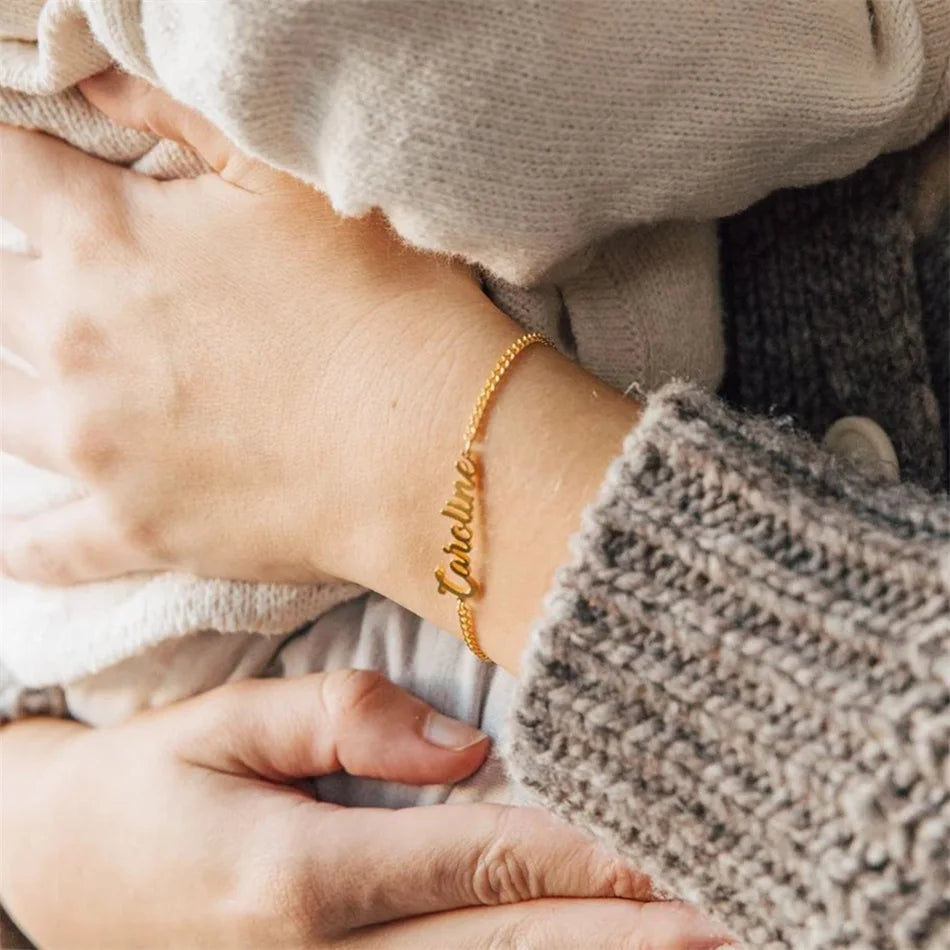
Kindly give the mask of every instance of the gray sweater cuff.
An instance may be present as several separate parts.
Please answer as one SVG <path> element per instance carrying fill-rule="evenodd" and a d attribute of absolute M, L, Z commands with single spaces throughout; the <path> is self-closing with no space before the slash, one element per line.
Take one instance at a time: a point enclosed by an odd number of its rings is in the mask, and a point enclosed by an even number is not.
<path fill-rule="evenodd" d="M 574 542 L 572 563 L 561 571 L 527 655 L 508 748 L 511 771 L 546 807 L 612 841 L 671 894 L 695 901 L 723 920 L 753 947 L 933 948 L 950 946 L 950 862 L 946 859 L 950 829 L 950 613 L 945 558 L 950 542 L 950 511 L 947 504 L 911 487 L 872 484 L 804 439 L 769 422 L 735 414 L 693 389 L 675 383 L 654 396 L 623 448 Z"/>

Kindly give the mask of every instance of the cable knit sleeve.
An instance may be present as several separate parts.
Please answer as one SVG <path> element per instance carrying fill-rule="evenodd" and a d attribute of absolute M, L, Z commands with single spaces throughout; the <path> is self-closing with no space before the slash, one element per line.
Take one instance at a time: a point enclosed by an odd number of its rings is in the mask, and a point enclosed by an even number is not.
<path fill-rule="evenodd" d="M 781 426 L 736 414 L 690 388 L 674 384 L 655 396 L 612 467 L 574 545 L 573 563 L 561 571 L 527 656 L 508 749 L 512 773 L 550 809 L 610 840 L 654 876 L 661 889 L 704 905 L 755 948 L 945 948 L 950 945 L 950 583 L 950 508 L 913 487 L 874 485 Z"/>

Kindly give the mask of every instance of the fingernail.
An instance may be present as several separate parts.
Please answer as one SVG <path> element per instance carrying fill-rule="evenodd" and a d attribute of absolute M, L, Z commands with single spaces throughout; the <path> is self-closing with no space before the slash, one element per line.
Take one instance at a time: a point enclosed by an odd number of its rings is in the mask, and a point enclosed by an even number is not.
<path fill-rule="evenodd" d="M 691 941 L 687 943 L 689 950 L 743 950 L 733 935 L 722 929 L 710 924 L 705 927 L 699 929 Z"/>
<path fill-rule="evenodd" d="M 697 936 L 696 943 L 689 943 L 689 950 L 742 950 L 742 946 L 730 938 L 724 938 L 721 934 L 713 937 L 703 936 Z"/>
<path fill-rule="evenodd" d="M 735 937 L 722 923 L 709 920 L 692 904 L 677 904 L 675 908 L 678 913 L 682 936 L 675 945 L 681 950 L 742 950 Z M 668 913 L 674 910 L 674 905 L 667 905 Z"/>
<path fill-rule="evenodd" d="M 423 734 L 427 741 L 442 748 L 458 751 L 466 749 L 484 740 L 486 735 L 473 727 L 467 724 L 433 711 L 428 717 Z"/>

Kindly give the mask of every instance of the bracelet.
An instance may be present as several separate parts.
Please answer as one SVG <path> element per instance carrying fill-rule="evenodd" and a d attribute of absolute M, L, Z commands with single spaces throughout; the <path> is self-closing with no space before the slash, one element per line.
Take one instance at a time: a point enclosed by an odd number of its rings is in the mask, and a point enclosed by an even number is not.
<path fill-rule="evenodd" d="M 440 513 L 452 522 L 450 542 L 441 549 L 451 557 L 448 572 L 440 565 L 434 571 L 439 594 L 451 594 L 457 598 L 457 611 L 462 638 L 469 650 L 480 660 L 486 662 L 491 661 L 479 644 L 475 629 L 474 614 L 468 601 L 482 592 L 480 586 L 472 575 L 471 556 L 474 545 L 474 522 L 480 477 L 478 460 L 473 449 L 489 405 L 505 374 L 520 353 L 534 344 L 551 345 L 541 333 L 529 333 L 521 336 L 507 348 L 494 367 L 477 400 L 464 435 L 464 447 L 454 467 L 459 477 L 454 486 L 454 493 Z"/>

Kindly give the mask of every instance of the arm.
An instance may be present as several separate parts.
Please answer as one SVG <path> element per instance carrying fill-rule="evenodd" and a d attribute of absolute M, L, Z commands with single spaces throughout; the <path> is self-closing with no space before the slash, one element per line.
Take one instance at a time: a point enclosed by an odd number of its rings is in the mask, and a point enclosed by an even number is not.
<path fill-rule="evenodd" d="M 515 371 L 490 420 L 484 459 L 488 515 L 484 596 L 475 606 L 483 646 L 494 659 L 523 674 L 507 752 L 511 771 L 546 807 L 610 840 L 670 890 L 720 914 L 751 945 L 943 947 L 948 921 L 944 901 L 950 882 L 945 850 L 950 828 L 950 666 L 950 505 L 910 486 L 876 487 L 812 444 L 767 422 L 735 414 L 694 390 L 672 386 L 652 398 L 642 413 L 539 351 Z M 455 631 L 454 601 L 434 595 L 428 563 L 414 552 L 439 550 L 436 535 L 418 545 L 406 542 L 419 518 L 393 524 L 386 546 L 401 571 L 377 570 L 393 596 Z M 437 499 L 452 456 L 442 469 L 430 458 L 424 492 Z M 587 501 L 595 497 L 573 542 L 571 563 L 552 580 Z M 623 450 L 598 483 L 625 434 Z"/>
<path fill-rule="evenodd" d="M 630 434 L 529 651 L 512 759 L 527 784 L 542 785 L 549 804 L 638 852 L 653 833 L 664 847 L 649 855 L 659 879 L 732 914 L 752 941 L 762 933 L 822 941 L 826 930 L 851 941 L 908 927 L 910 905 L 933 915 L 913 931 L 942 926 L 931 887 L 946 886 L 940 848 L 946 820 L 946 654 L 948 603 L 936 563 L 949 535 L 942 505 L 904 486 L 881 491 L 839 472 L 821 453 L 765 424 L 732 416 L 700 397 L 670 389 L 641 411 L 553 353 L 534 349 L 505 383 L 486 433 L 485 597 L 477 605 L 483 644 L 496 659 L 515 669 L 572 534 L 626 435 Z M 26 400 L 12 401 L 2 423 L 31 449 L 87 479 L 92 504 L 3 527 L 5 568 L 35 579 L 80 579 L 155 563 L 248 578 L 309 579 L 318 568 L 367 584 L 454 631 L 451 602 L 438 596 L 431 572 L 443 541 L 439 514 L 469 411 L 490 367 L 518 331 L 454 264 L 409 254 L 376 220 L 338 221 L 317 195 L 238 159 L 198 122 L 189 132 L 245 190 L 209 178 L 170 185 L 145 182 L 27 133 L 6 133 L 7 153 L 33 177 L 12 194 L 42 248 L 68 277 L 72 307 L 13 308 L 7 328 L 43 368 L 39 383 L 57 394 L 70 452 L 34 424 Z M 77 183 L 101 191 L 106 219 L 75 218 L 69 189 Z M 636 809 L 656 803 L 676 810 L 667 825 Z M 262 226 L 274 236 L 264 249 L 246 239 Z M 42 289 L 21 276 L 22 302 Z M 124 281 L 109 280 L 119 253 Z M 41 313 L 56 332 L 24 319 Z M 335 526 L 316 533 L 313 513 Z M 733 848 L 716 846 L 741 828 Z"/>
<path fill-rule="evenodd" d="M 694 392 L 671 390 L 654 398 L 615 463 L 574 544 L 574 560 L 559 576 L 525 658 L 523 686 L 508 755 L 514 774 L 554 811 L 607 836 L 679 894 L 705 900 L 754 946 L 943 947 L 948 923 L 944 901 L 950 881 L 945 851 L 950 825 L 948 738 L 950 623 L 950 508 L 908 486 L 870 486 L 811 445 L 765 422 L 737 416 Z"/>

